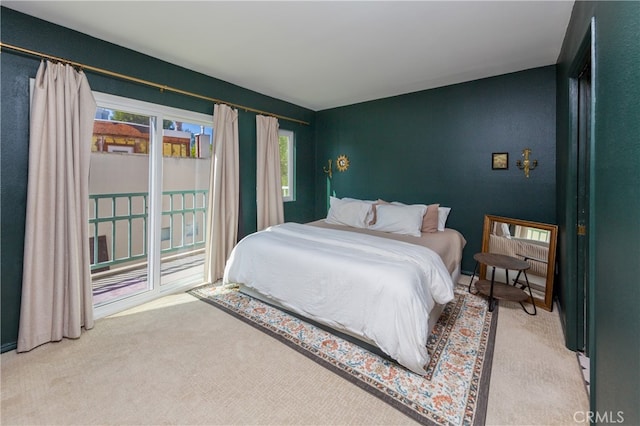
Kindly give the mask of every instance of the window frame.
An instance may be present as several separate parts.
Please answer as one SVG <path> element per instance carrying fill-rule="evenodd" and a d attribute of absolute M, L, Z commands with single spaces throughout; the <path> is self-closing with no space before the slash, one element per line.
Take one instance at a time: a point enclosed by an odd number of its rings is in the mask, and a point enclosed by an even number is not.
<path fill-rule="evenodd" d="M 283 194 L 283 202 L 294 202 L 296 199 L 296 184 L 295 149 L 296 145 L 295 140 L 295 134 L 293 131 L 285 129 L 279 129 L 278 132 L 279 137 L 288 137 L 288 154 L 287 158 L 288 168 L 287 173 L 288 179 L 289 193 L 288 197 Z"/>

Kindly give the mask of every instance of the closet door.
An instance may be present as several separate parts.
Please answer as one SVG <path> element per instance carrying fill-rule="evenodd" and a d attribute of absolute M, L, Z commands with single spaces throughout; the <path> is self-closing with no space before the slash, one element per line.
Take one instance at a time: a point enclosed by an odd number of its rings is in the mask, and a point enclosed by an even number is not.
<path fill-rule="evenodd" d="M 581 327 L 578 333 L 578 348 L 583 350 L 588 356 L 589 348 L 589 326 L 588 322 L 589 314 L 589 202 L 590 183 L 589 181 L 591 140 L 591 61 L 587 62 L 577 81 L 577 101 L 578 105 L 577 128 L 577 197 L 576 201 L 577 221 L 576 237 L 577 257 L 576 262 L 577 266 L 578 314 L 578 323 Z"/>

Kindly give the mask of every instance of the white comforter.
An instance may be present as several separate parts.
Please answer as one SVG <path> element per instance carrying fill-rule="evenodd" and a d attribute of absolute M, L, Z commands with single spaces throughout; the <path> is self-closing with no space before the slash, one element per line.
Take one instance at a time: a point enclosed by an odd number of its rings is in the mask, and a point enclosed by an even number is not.
<path fill-rule="evenodd" d="M 247 236 L 236 245 L 226 265 L 223 281 L 227 283 L 240 283 L 272 299 L 292 311 L 316 321 L 373 342 L 383 351 L 402 365 L 419 374 L 425 374 L 424 367 L 429 360 L 426 344 L 429 333 L 428 316 L 435 303 L 444 304 L 453 300 L 453 282 L 440 257 L 428 248 L 378 237 L 293 223 L 284 223 Z"/>

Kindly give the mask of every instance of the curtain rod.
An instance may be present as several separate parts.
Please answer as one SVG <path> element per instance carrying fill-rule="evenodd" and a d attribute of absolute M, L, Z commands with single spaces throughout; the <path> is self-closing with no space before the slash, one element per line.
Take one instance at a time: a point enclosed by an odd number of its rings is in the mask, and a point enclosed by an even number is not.
<path fill-rule="evenodd" d="M 222 103 L 244 110 L 275 117 L 281 119 L 307 125 L 309 125 L 309 122 L 256 109 L 242 105 L 232 103 L 165 85 L 111 71 L 104 69 L 76 62 L 66 59 L 12 45 L 0 42 L 0 48 L 7 49 L 58 62 L 65 63 L 78 68 L 120 79 L 145 85 L 160 89 L 160 91 L 168 91 L 217 103 Z"/>

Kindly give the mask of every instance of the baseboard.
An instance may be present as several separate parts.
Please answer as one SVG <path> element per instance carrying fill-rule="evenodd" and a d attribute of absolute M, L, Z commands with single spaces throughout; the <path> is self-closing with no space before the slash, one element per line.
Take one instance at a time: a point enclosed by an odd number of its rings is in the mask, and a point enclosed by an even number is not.
<path fill-rule="evenodd" d="M 558 312 L 560 322 L 564 340 L 565 346 L 568 349 L 575 352 L 579 349 L 576 347 L 572 347 L 575 345 L 570 345 L 567 339 L 566 318 L 566 314 L 564 311 L 559 299 L 556 297 L 554 297 L 554 304 Z"/>
<path fill-rule="evenodd" d="M 17 347 L 17 342 L 10 342 L 8 343 L 2 344 L 0 347 L 0 353 L 9 352 L 7 351 L 15 350 Z"/>

